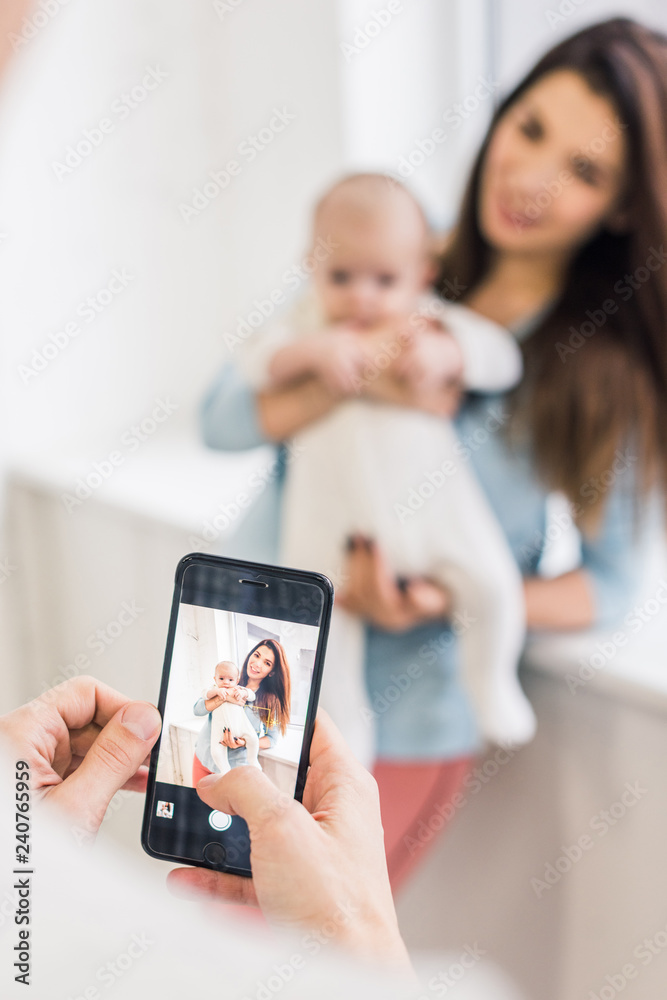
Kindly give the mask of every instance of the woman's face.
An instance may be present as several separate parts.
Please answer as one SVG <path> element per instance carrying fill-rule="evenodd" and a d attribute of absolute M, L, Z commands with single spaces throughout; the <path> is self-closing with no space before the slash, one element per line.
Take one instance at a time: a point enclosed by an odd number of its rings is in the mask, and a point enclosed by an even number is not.
<path fill-rule="evenodd" d="M 247 668 L 248 677 L 249 681 L 256 681 L 261 682 L 264 678 L 270 674 L 274 666 L 274 654 L 270 647 L 263 645 L 257 648 L 250 656 L 248 661 Z"/>
<path fill-rule="evenodd" d="M 499 251 L 566 256 L 589 238 L 605 222 L 622 225 L 623 220 L 618 207 L 625 190 L 627 147 L 625 130 L 610 99 L 592 91 L 582 76 L 571 70 L 557 70 L 540 79 L 501 118 L 489 144 L 481 177 L 479 209 L 479 224 L 484 236 Z"/>

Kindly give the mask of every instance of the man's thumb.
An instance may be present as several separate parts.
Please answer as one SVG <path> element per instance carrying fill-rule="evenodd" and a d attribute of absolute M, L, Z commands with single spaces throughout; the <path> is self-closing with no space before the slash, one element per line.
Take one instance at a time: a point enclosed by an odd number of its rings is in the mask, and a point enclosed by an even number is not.
<path fill-rule="evenodd" d="M 117 712 L 101 731 L 76 770 L 52 791 L 52 801 L 68 811 L 82 839 L 94 836 L 102 821 L 109 803 L 117 791 L 135 774 L 158 737 L 161 725 L 161 718 L 156 708 L 148 702 L 130 702 Z"/>

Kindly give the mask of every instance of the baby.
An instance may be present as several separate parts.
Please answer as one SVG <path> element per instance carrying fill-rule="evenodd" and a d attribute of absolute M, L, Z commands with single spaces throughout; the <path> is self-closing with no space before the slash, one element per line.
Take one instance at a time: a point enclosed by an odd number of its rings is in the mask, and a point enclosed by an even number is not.
<path fill-rule="evenodd" d="M 443 302 L 426 292 L 433 277 L 430 234 L 422 210 L 405 188 L 381 175 L 353 175 L 334 186 L 320 201 L 314 215 L 313 244 L 325 237 L 333 251 L 314 273 L 312 287 L 282 322 L 249 341 L 241 364 L 255 388 L 277 387 L 315 374 L 341 400 L 332 412 L 296 434 L 296 459 L 287 465 L 281 528 L 281 561 L 287 565 L 324 572 L 339 582 L 348 538 L 357 534 L 374 538 L 396 576 L 428 576 L 452 590 L 454 607 L 469 624 L 461 629 L 463 671 L 484 737 L 497 742 L 523 742 L 533 737 L 534 715 L 519 685 L 516 672 L 525 632 L 522 584 L 518 568 L 485 497 L 465 461 L 450 421 L 438 415 L 372 397 L 375 384 L 412 386 L 424 401 L 440 397 L 443 385 L 454 382 L 480 392 L 504 392 L 519 381 L 522 368 L 520 351 L 508 331 L 461 305 Z M 334 608 L 321 699 L 363 762 L 372 761 L 374 738 L 367 721 L 373 718 L 364 682 L 364 625 L 357 617 Z M 350 703 L 360 705 L 360 713 L 350 713 Z"/>
<path fill-rule="evenodd" d="M 221 742 L 227 729 L 235 738 L 244 737 L 247 750 L 247 763 L 260 768 L 258 760 L 259 738 L 239 701 L 245 703 L 255 701 L 255 692 L 238 684 L 240 673 L 238 668 L 232 661 L 221 661 L 216 666 L 214 676 L 215 685 L 203 693 L 204 700 L 208 701 L 215 698 L 222 698 L 224 702 L 212 710 L 211 723 L 211 755 L 221 774 L 230 770 L 227 753 L 227 747 Z"/>

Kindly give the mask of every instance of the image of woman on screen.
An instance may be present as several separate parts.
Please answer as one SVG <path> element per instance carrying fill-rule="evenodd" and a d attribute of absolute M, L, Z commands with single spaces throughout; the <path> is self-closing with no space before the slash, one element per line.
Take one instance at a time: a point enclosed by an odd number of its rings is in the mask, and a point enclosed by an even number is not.
<path fill-rule="evenodd" d="M 233 701 L 238 705 L 242 704 L 246 719 L 256 734 L 259 750 L 274 748 L 280 735 L 284 735 L 290 718 L 291 691 L 290 670 L 284 648 L 276 639 L 263 639 L 254 645 L 246 656 L 236 685 L 219 690 L 248 691 L 253 696 Z M 211 748 L 212 733 L 216 728 L 213 723 L 213 713 L 227 701 L 221 694 L 213 692 L 213 698 L 208 698 L 203 694 L 196 700 L 193 711 L 196 716 L 209 715 L 200 732 L 193 760 L 193 787 L 207 773 L 220 773 L 225 769 L 215 761 Z M 221 749 L 225 748 L 228 769 L 252 763 L 248 758 L 249 736 L 236 734 L 226 727 L 220 738 Z M 215 667 L 214 678 L 216 687 L 219 680 L 224 680 L 226 661 Z"/>

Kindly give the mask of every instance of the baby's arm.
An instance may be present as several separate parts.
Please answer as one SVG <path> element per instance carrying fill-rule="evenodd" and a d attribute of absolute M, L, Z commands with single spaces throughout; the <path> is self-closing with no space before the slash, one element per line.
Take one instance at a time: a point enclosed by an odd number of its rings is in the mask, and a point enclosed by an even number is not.
<path fill-rule="evenodd" d="M 227 693 L 225 689 L 215 685 L 203 693 L 203 697 L 206 710 L 211 711 L 218 707 L 227 700 Z"/>

